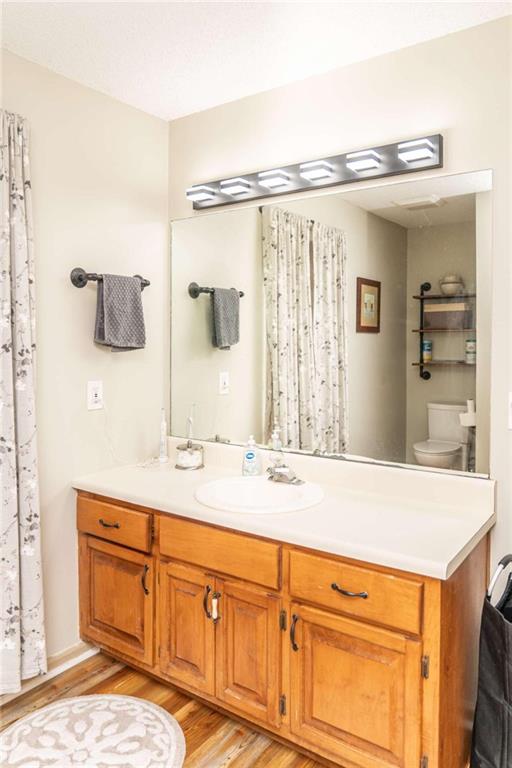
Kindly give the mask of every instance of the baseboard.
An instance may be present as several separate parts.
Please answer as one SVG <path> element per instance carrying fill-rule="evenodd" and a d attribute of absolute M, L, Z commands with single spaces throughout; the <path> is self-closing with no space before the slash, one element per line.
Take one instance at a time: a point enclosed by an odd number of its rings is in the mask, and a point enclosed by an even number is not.
<path fill-rule="evenodd" d="M 98 653 L 100 649 L 87 643 L 81 641 L 74 646 L 48 658 L 47 666 L 48 670 L 45 674 L 26 680 L 22 682 L 21 690 L 15 693 L 0 695 L 0 706 L 4 705 L 29 691 L 34 689 L 65 671 Z"/>

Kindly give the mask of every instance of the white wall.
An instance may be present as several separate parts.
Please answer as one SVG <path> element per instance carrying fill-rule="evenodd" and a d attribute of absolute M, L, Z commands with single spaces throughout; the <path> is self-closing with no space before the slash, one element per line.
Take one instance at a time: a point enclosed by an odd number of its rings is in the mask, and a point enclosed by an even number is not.
<path fill-rule="evenodd" d="M 31 127 L 36 281 L 38 365 L 37 378 L 37 408 L 45 604 L 48 654 L 53 656 L 78 642 L 78 605 L 75 506 L 71 478 L 117 463 L 142 459 L 157 451 L 160 407 L 168 401 L 169 282 L 167 206 L 168 124 L 13 55 L 3 53 L 3 106 L 28 118 Z M 143 295 L 147 337 L 146 350 L 116 353 L 93 344 L 95 290 L 92 284 L 80 290 L 71 285 L 68 274 L 75 265 L 96 272 L 140 273 L 152 282 Z M 86 380 L 103 379 L 107 408 L 103 411 L 86 411 Z"/>
<path fill-rule="evenodd" d="M 173 222 L 172 230 L 171 432 L 175 435 L 187 435 L 187 419 L 194 403 L 194 436 L 204 439 L 216 437 L 245 444 L 251 433 L 259 443 L 263 441 L 263 416 L 264 400 L 263 377 L 264 355 L 263 332 L 263 289 L 261 235 L 261 216 L 257 208 L 247 210 L 227 211 L 200 218 Z M 192 281 L 204 286 L 235 287 L 245 293 L 240 302 L 240 342 L 228 350 L 218 350 L 212 344 L 211 299 L 207 294 L 192 300 L 188 293 L 188 286 Z M 220 372 L 229 372 L 230 392 L 226 395 L 219 395 L 219 376 Z"/>
<path fill-rule="evenodd" d="M 419 375 L 419 368 L 412 365 L 419 357 L 419 336 L 411 331 L 419 327 L 419 302 L 411 297 L 420 293 L 420 285 L 427 281 L 431 283 L 433 293 L 439 293 L 439 280 L 448 273 L 460 275 L 464 281 L 466 292 L 475 292 L 476 284 L 475 222 L 465 222 L 413 228 L 407 231 L 407 462 L 415 463 L 413 444 L 428 439 L 427 402 L 464 402 L 468 399 L 475 399 L 476 389 L 476 366 L 451 366 L 430 368 L 431 380 L 422 380 Z M 476 334 L 457 333 L 432 333 L 425 336 L 433 342 L 433 359 L 464 359 L 465 338 L 475 338 Z"/>
<path fill-rule="evenodd" d="M 406 331 L 405 325 L 406 303 L 406 230 L 342 199 L 342 196 L 332 195 L 285 203 L 281 206 L 346 232 L 347 253 L 348 355 L 349 453 L 366 457 L 401 462 L 405 461 L 406 409 L 406 358 L 405 353 Z M 356 333 L 356 277 L 361 277 L 381 281 L 381 333 Z"/>
<path fill-rule="evenodd" d="M 494 262 L 491 445 L 491 473 L 498 481 L 498 522 L 493 534 L 493 559 L 512 549 L 511 478 L 512 434 L 507 427 L 507 398 L 512 386 L 512 328 L 509 296 L 511 287 L 509 262 L 512 249 L 511 185 L 512 181 L 511 126 L 512 18 L 509 17 L 350 66 L 177 120 L 170 123 L 170 211 L 173 218 L 191 215 L 191 206 L 185 196 L 185 189 L 192 184 L 365 147 L 438 132 L 445 136 L 444 168 L 421 176 L 493 168 L 493 256 Z"/>
<path fill-rule="evenodd" d="M 492 331 L 493 263 L 493 201 L 491 192 L 476 193 L 475 210 L 476 269 L 477 301 L 477 372 L 476 391 L 477 419 L 476 472 L 488 472 L 490 457 L 490 434 L 492 357 L 491 353 Z"/>

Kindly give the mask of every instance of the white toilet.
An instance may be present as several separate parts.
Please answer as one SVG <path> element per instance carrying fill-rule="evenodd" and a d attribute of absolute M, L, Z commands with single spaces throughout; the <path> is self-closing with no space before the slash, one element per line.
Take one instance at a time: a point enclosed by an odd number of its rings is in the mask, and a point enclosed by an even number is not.
<path fill-rule="evenodd" d="M 416 460 L 418 464 L 437 468 L 467 470 L 468 443 L 469 435 L 468 428 L 461 425 L 459 415 L 468 411 L 466 403 L 427 403 L 428 421 L 428 439 L 424 441 L 415 443 L 413 447 Z"/>

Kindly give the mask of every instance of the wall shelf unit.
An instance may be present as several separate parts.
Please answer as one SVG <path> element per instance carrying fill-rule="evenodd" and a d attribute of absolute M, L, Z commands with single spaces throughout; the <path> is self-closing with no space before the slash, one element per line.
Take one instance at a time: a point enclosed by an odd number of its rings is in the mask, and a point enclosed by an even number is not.
<path fill-rule="evenodd" d="M 429 333 L 448 332 L 462 332 L 469 333 L 467 332 L 476 333 L 476 328 L 442 328 L 436 329 L 420 328 L 418 329 L 413 329 L 412 332 L 415 333 L 424 333 L 431 334 Z"/>
<path fill-rule="evenodd" d="M 429 380 L 432 374 L 427 368 L 438 366 L 461 366 L 470 367 L 476 365 L 473 363 L 468 363 L 463 359 L 456 359 L 424 360 L 424 355 L 423 346 L 424 336 L 433 333 L 476 333 L 476 327 L 451 327 L 429 328 L 425 328 L 425 301 L 436 300 L 440 300 L 450 303 L 454 300 L 459 300 L 476 299 L 476 293 L 463 293 L 451 295 L 429 293 L 432 287 L 429 282 L 424 282 L 420 287 L 420 293 L 412 297 L 420 302 L 419 321 L 419 327 L 411 332 L 419 334 L 419 360 L 411 364 L 419 369 L 419 375 L 424 380 Z M 473 314 L 473 320 L 472 325 L 474 325 L 474 311 Z M 471 321 L 471 317 L 465 319 Z"/>
<path fill-rule="evenodd" d="M 468 363 L 464 360 L 456 360 L 434 360 L 430 361 L 416 362 L 412 363 L 413 366 L 422 366 L 426 367 L 433 366 L 462 365 L 467 367 L 471 367 L 475 365 L 475 363 Z"/>

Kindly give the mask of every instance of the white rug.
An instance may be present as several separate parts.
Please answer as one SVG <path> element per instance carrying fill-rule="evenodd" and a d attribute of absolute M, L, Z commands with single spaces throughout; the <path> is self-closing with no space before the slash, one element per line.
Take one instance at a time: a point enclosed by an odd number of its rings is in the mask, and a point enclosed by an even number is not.
<path fill-rule="evenodd" d="M 185 755 L 185 741 L 182 730 L 176 720 L 159 706 L 135 697 L 112 695 L 91 695 L 59 700 L 17 721 L 0 734 L 0 766 L 8 768 L 181 768 Z"/>

